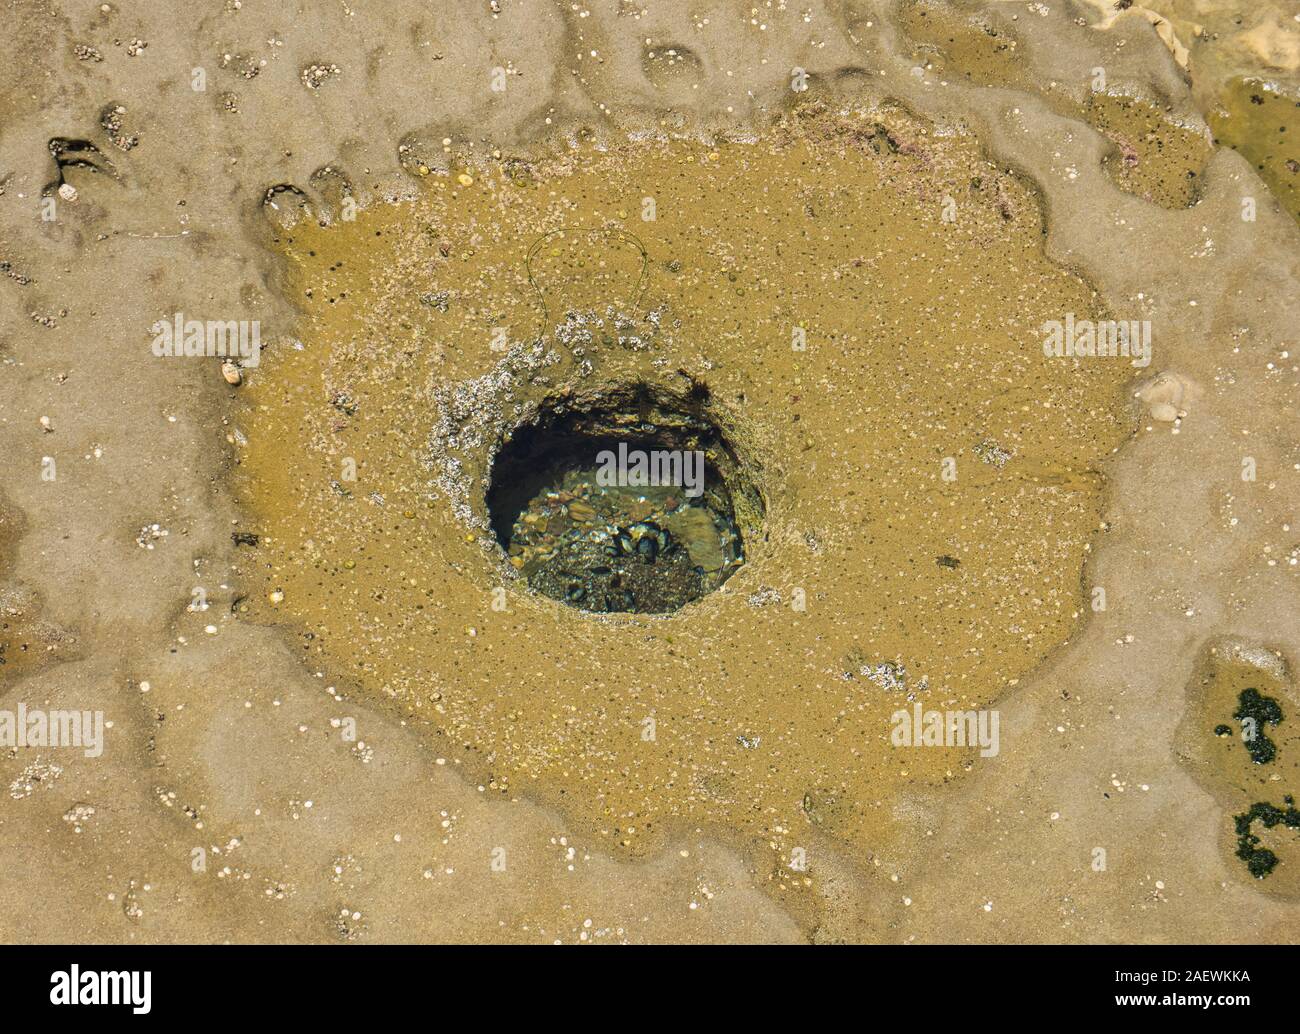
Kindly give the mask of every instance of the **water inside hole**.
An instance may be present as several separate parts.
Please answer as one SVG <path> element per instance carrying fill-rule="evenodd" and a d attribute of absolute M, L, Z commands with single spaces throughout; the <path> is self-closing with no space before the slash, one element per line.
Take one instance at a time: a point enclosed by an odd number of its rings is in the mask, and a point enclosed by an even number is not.
<path fill-rule="evenodd" d="M 488 503 L 493 529 L 510 561 L 532 589 L 586 612 L 669 613 L 717 589 L 744 561 L 744 547 L 727 482 L 709 456 L 705 434 L 600 435 L 569 428 L 530 428 L 513 438 L 496 460 Z"/>

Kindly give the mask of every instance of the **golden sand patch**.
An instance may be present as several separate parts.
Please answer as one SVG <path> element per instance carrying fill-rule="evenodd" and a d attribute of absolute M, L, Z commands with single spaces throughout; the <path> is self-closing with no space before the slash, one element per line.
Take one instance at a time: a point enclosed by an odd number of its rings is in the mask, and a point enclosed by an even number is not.
<path fill-rule="evenodd" d="M 1209 121 L 1218 142 L 1239 151 L 1253 165 L 1287 211 L 1300 222 L 1300 86 L 1283 89 L 1277 85 L 1253 78 L 1238 77 L 1225 84 L 1219 101 L 1211 111 Z"/>
<path fill-rule="evenodd" d="M 1199 192 L 1199 180 L 1214 147 L 1203 132 L 1174 121 L 1152 104 L 1131 97 L 1106 93 L 1091 93 L 1084 114 L 1088 122 L 1115 145 L 1115 150 L 1103 161 L 1107 171 L 1122 189 L 1171 209 L 1186 208 L 1196 200 Z"/>
<path fill-rule="evenodd" d="M 1043 256 L 1040 205 L 1022 183 L 982 157 L 970 139 L 892 112 L 791 117 L 760 141 L 711 145 L 665 140 L 575 145 L 555 158 L 458 164 L 411 203 L 376 207 L 335 226 L 306 225 L 282 236 L 289 278 L 304 308 L 299 347 L 276 347 L 247 381 L 238 486 L 258 547 L 245 551 L 249 615 L 294 630 L 309 666 L 349 680 L 426 728 L 437 751 L 464 761 L 490 791 L 528 793 L 562 805 L 580 824 L 633 851 L 653 848 L 671 826 L 715 827 L 771 845 L 774 880 L 809 881 L 789 860 L 822 833 L 851 842 L 862 859 L 897 832 L 894 804 L 907 787 L 940 785 L 983 759 L 967 749 L 891 747 L 891 717 L 899 708 L 987 708 L 1071 634 L 1081 619 L 1080 569 L 1100 515 L 1103 461 L 1126 436 L 1128 360 L 1044 357 L 1043 321 L 1103 311 L 1094 289 Z M 526 591 L 486 526 L 485 483 L 493 450 L 539 403 L 574 404 L 632 382 L 677 399 L 705 386 L 708 416 L 730 436 L 767 508 L 746 531 L 747 563 L 718 591 L 668 616 L 585 614 Z"/>

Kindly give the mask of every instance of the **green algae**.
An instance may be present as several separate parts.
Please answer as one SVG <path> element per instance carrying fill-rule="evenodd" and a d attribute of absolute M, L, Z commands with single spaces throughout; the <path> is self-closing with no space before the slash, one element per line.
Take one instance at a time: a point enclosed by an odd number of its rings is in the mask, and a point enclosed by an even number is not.
<path fill-rule="evenodd" d="M 1300 99 L 1293 89 L 1288 92 L 1274 84 L 1250 77 L 1238 77 L 1227 83 L 1208 120 L 1217 142 L 1238 152 L 1251 163 L 1285 210 L 1300 222 Z"/>

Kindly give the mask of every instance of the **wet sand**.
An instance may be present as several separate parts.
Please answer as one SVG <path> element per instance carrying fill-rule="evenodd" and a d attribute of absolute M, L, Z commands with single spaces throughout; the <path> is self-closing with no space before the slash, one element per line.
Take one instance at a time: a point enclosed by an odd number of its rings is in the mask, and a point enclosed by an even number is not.
<path fill-rule="evenodd" d="M 0 290 L 17 301 L 0 316 L 0 438 L 12 458 L 0 531 L 5 652 L 42 658 L 0 667 L 4 707 L 102 709 L 108 722 L 104 755 L 10 747 L 0 755 L 0 891 L 8 901 L 65 900 L 59 912 L 10 909 L 0 927 L 8 940 L 1019 941 L 1293 941 L 1300 833 L 1252 825 L 1279 864 L 1261 880 L 1241 860 L 1236 815 L 1296 793 L 1297 622 L 1296 290 L 1300 237 L 1286 190 L 1285 135 L 1217 111 L 1251 75 L 1296 94 L 1287 48 L 1300 26 L 1244 27 L 1181 52 L 1138 10 L 1109 23 L 1052 5 L 838 5 L 694 13 L 679 3 L 602 10 L 507 2 L 441 15 L 395 3 L 381 17 L 339 2 L 312 16 L 211 3 L 198 17 L 17 3 L 18 58 L 1 83 Z M 746 526 L 746 563 L 717 591 L 669 616 L 586 614 L 526 590 L 488 529 L 484 497 L 495 451 L 538 404 L 592 400 L 634 380 L 681 398 L 701 384 L 766 505 Z M 178 311 L 199 319 L 260 320 L 265 353 L 230 385 L 217 358 L 153 356 L 150 325 Z M 1066 315 L 1152 322 L 1153 359 L 1045 357 L 1041 325 Z M 893 746 L 890 717 L 911 706 L 999 712 L 1000 751 Z M 1250 768 L 1230 704 L 1251 687 L 1279 702 L 1276 759 Z M 530 266 L 530 244 L 564 229 Z"/>
<path fill-rule="evenodd" d="M 1078 573 L 1100 514 L 1103 463 L 1129 434 L 1128 362 L 1044 359 L 1036 327 L 1060 312 L 1092 313 L 1098 304 L 1089 286 L 1042 256 L 1040 212 L 1025 187 L 935 128 L 888 113 L 805 114 L 769 130 L 773 144 L 650 143 L 586 149 L 509 174 L 489 166 L 432 178 L 428 197 L 323 229 L 310 223 L 282 238 L 308 315 L 296 345 L 270 354 L 250 379 L 235 420 L 246 525 L 263 537 L 245 561 L 249 618 L 285 624 L 325 670 L 349 673 L 369 696 L 395 698 L 403 715 L 496 793 L 521 790 L 578 814 L 611 850 L 660 853 L 683 827 L 722 827 L 767 844 L 775 886 L 812 886 L 811 875 L 783 875 L 811 832 L 846 844 L 856 858 L 886 851 L 899 832 L 890 807 L 904 789 L 944 784 L 973 763 L 959 747 L 900 754 L 889 746 L 890 715 L 915 701 L 951 710 L 987 707 L 1040 663 L 1082 620 Z M 576 404 L 624 382 L 657 385 L 668 395 L 708 384 L 707 413 L 725 428 L 768 505 L 748 522 L 748 562 L 716 593 L 667 617 L 596 617 L 538 597 L 522 584 L 486 528 L 487 458 L 528 409 L 559 395 Z M 540 304 L 527 279 L 525 243 L 556 233 L 531 268 L 550 320 L 536 338 Z M 641 266 L 621 235 L 633 232 L 649 259 L 645 290 L 635 291 Z M 496 324 L 508 330 L 505 356 L 486 348 Z M 641 219 L 641 198 L 654 195 L 656 219 Z M 956 226 L 943 221 L 945 197 L 962 216 Z M 408 343 L 382 349 L 396 326 Z M 339 482 L 351 457 L 357 478 Z"/>

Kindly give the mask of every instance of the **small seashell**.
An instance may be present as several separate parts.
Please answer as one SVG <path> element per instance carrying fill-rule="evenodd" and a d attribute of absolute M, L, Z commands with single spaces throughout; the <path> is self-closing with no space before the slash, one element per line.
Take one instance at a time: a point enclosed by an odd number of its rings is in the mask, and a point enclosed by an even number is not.
<path fill-rule="evenodd" d="M 268 601 L 274 605 L 277 605 L 283 601 L 285 597 L 284 592 L 280 589 L 277 588 L 268 594 Z"/>
<path fill-rule="evenodd" d="M 59 186 L 57 193 L 59 197 L 68 202 L 75 202 L 79 195 L 77 190 L 72 184 L 64 183 Z"/>
<path fill-rule="evenodd" d="M 222 363 L 221 369 L 224 379 L 231 385 L 239 385 L 242 380 L 242 374 L 240 369 L 236 364 L 228 360 Z"/>
<path fill-rule="evenodd" d="M 1171 371 L 1163 371 L 1137 391 L 1137 397 L 1146 404 L 1151 418 L 1157 421 L 1169 423 L 1186 417 L 1189 409 L 1200 392 L 1196 385 L 1185 377 Z"/>

